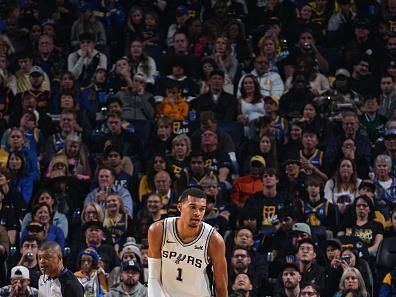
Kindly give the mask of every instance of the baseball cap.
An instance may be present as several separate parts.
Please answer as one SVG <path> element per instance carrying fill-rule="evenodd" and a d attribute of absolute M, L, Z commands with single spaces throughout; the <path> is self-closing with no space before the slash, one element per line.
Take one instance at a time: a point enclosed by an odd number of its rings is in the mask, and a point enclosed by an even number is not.
<path fill-rule="evenodd" d="M 123 262 L 121 267 L 122 271 L 127 271 L 125 270 L 133 269 L 138 272 L 140 272 L 140 267 L 137 261 L 131 260 Z"/>
<path fill-rule="evenodd" d="M 337 238 L 332 238 L 334 239 L 329 239 L 325 241 L 323 245 L 324 249 L 325 249 L 330 246 L 335 247 L 340 250 L 342 249 L 342 245 L 341 241 Z"/>
<path fill-rule="evenodd" d="M 44 73 L 43 69 L 39 66 L 35 65 L 37 66 L 33 66 L 30 71 L 29 74 L 30 75 L 32 75 L 34 73 L 39 73 L 40 75 L 44 75 Z"/>
<path fill-rule="evenodd" d="M 335 75 L 335 77 L 341 76 L 345 77 L 350 78 L 351 76 L 350 72 L 347 69 L 343 68 L 338 68 L 340 69 L 336 70 Z"/>
<path fill-rule="evenodd" d="M 299 272 L 300 272 L 298 266 L 293 263 L 287 263 L 283 265 L 281 270 L 282 272 L 287 269 L 291 269 L 296 271 Z"/>
<path fill-rule="evenodd" d="M 20 266 L 16 266 L 11 269 L 11 274 L 10 278 L 15 278 L 30 279 L 30 274 L 28 268 L 24 267 L 26 266 L 22 266 L 18 265 Z"/>
<path fill-rule="evenodd" d="M 389 129 L 385 129 L 384 137 L 385 139 L 389 138 L 396 137 L 396 128 L 391 128 Z"/>
<path fill-rule="evenodd" d="M 85 231 L 89 228 L 94 228 L 98 229 L 103 230 L 103 224 L 101 222 L 97 221 L 90 221 L 86 223 L 83 226 L 83 230 Z"/>
<path fill-rule="evenodd" d="M 264 167 L 266 165 L 266 161 L 265 160 L 262 156 L 258 155 L 256 155 L 252 157 L 251 156 L 250 163 L 257 162 L 261 163 Z"/>
<path fill-rule="evenodd" d="M 311 231 L 310 226 L 305 223 L 296 223 L 292 226 L 292 230 L 293 234 L 295 232 L 299 232 L 308 233 L 311 237 Z"/>
<path fill-rule="evenodd" d="M 41 223 L 37 222 L 29 222 L 31 223 L 27 226 L 27 230 L 31 232 L 41 232 L 45 231 L 45 229 L 43 225 Z"/>

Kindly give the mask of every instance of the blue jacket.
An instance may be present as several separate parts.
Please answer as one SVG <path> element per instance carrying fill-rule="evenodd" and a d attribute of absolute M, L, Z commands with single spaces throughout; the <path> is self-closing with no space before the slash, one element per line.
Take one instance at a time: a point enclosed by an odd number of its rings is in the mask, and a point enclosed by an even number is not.
<path fill-rule="evenodd" d="M 396 297 L 396 287 L 394 286 L 392 286 L 392 278 L 395 278 L 396 274 L 396 270 L 393 270 L 393 271 L 387 274 L 384 278 L 380 288 L 379 297 Z"/>

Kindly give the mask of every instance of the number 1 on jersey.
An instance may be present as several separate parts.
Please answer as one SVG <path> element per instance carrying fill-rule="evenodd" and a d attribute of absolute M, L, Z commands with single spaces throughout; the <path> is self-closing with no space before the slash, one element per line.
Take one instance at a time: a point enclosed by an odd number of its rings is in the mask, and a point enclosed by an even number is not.
<path fill-rule="evenodd" d="M 182 268 L 177 268 L 178 274 L 176 280 L 181 281 L 179 282 L 183 281 L 182 276 Z"/>

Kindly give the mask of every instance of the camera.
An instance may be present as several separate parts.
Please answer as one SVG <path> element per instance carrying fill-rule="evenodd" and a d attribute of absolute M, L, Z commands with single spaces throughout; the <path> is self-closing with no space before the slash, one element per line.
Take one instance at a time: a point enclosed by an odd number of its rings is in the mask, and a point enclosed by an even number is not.
<path fill-rule="evenodd" d="M 341 259 L 346 261 L 345 262 L 349 264 L 351 257 L 351 255 L 345 255 L 341 256 Z"/>

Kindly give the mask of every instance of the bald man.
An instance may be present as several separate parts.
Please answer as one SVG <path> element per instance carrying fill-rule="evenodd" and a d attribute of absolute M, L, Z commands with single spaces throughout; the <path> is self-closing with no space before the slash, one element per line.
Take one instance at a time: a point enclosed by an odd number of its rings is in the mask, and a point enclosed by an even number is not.
<path fill-rule="evenodd" d="M 39 280 L 39 297 L 84 297 L 84 289 L 73 273 L 63 266 L 63 262 L 62 251 L 60 245 L 53 241 L 45 241 L 40 247 L 38 253 L 38 262 L 40 270 L 42 273 Z"/>

